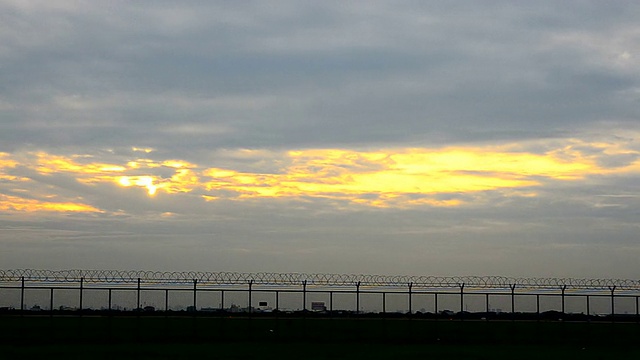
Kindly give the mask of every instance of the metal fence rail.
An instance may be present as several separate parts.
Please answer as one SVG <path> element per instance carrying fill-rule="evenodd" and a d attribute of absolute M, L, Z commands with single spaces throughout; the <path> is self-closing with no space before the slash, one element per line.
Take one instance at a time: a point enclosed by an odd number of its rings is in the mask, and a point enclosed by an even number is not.
<path fill-rule="evenodd" d="M 0 270 L 0 281 L 18 281 L 22 279 L 44 282 L 76 282 L 80 280 L 90 283 L 133 283 L 140 279 L 146 282 L 177 283 L 187 283 L 196 280 L 200 283 L 213 284 L 245 284 L 249 282 L 259 285 L 295 285 L 304 282 L 309 285 L 344 286 L 352 286 L 356 284 L 363 286 L 398 286 L 403 287 L 411 284 L 416 287 L 457 287 L 463 284 L 468 287 L 487 288 L 550 288 L 610 290 L 611 289 L 640 291 L 640 280 L 620 279 L 541 278 L 520 278 L 497 276 L 456 276 L 452 277 L 395 275 L 397 276 L 354 274 L 329 274 L 283 273 L 196 272 L 172 272 L 129 270 L 57 270 L 17 269 L 15 270 Z"/>
<path fill-rule="evenodd" d="M 606 314 L 612 318 L 624 316 L 640 322 L 640 282 L 635 280 L 547 278 L 522 278 L 466 276 L 462 277 L 352 275 L 328 274 L 232 273 L 128 271 L 110 270 L 0 270 L 0 307 L 10 292 L 19 304 L 15 310 L 27 311 L 28 297 L 37 297 L 47 310 L 55 310 L 54 302 L 71 301 L 78 305 L 72 309 L 81 311 L 96 307 L 86 305 L 87 295 L 102 294 L 100 309 L 111 310 L 115 309 L 115 294 L 129 293 L 130 309 L 142 310 L 145 297 L 154 299 L 154 309 L 170 311 L 170 295 L 178 294 L 188 301 L 188 310 L 195 312 L 205 309 L 225 312 L 230 310 L 231 298 L 240 299 L 245 304 L 240 311 L 250 314 L 261 311 L 260 305 L 269 302 L 272 311 L 282 311 L 285 307 L 308 312 L 313 307 L 313 300 L 321 298 L 326 306 L 325 313 L 347 310 L 356 315 L 363 313 L 363 304 L 378 314 L 389 314 L 389 302 L 394 299 L 396 308 L 401 302 L 404 315 L 414 315 L 420 307 L 422 312 L 437 315 L 446 310 L 459 316 L 469 313 L 468 306 L 472 306 L 471 312 L 489 314 L 497 311 L 489 306 L 495 302 L 503 303 L 506 314 L 526 313 L 538 315 L 551 310 L 562 314 L 567 313 L 568 301 L 584 315 Z M 541 307 L 542 301 L 553 302 L 552 306 Z M 528 309 L 524 309 L 523 302 L 528 302 Z M 343 300 L 340 306 L 337 299 Z"/>

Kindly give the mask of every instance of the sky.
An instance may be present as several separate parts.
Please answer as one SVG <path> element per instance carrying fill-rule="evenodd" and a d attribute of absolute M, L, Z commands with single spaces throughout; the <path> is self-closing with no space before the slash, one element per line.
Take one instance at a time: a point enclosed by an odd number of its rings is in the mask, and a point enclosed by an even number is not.
<path fill-rule="evenodd" d="M 0 268 L 337 273 L 432 275 L 497 275 L 515 277 L 637 278 L 640 239 L 640 3 L 633 1 L 246 1 L 56 1 L 0 0 Z"/>

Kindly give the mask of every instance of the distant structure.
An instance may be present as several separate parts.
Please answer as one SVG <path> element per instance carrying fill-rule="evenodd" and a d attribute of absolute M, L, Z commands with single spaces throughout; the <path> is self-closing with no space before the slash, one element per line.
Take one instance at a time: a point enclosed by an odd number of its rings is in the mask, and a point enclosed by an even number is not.
<path fill-rule="evenodd" d="M 311 310 L 313 311 L 324 312 L 328 309 L 326 307 L 325 302 L 312 302 L 311 305 Z"/>

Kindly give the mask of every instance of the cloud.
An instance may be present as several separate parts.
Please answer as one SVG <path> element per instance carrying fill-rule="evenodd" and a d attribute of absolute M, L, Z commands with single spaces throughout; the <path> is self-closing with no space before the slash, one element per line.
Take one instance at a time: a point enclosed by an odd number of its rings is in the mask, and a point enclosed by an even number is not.
<path fill-rule="evenodd" d="M 15 196 L 0 194 L 0 211 L 8 212 L 13 211 L 40 212 L 40 211 L 51 212 L 100 212 L 100 210 L 92 206 L 80 203 L 65 202 L 65 203 L 45 201 L 39 201 L 31 199 L 27 199 Z"/>
<path fill-rule="evenodd" d="M 627 147 L 628 142 L 587 142 L 576 139 L 567 139 L 550 146 L 530 145 L 536 152 L 526 151 L 523 143 L 481 147 L 407 148 L 380 149 L 367 151 L 344 149 L 302 149 L 283 152 L 264 150 L 226 151 L 227 161 L 220 161 L 227 167 L 215 167 L 179 159 L 152 159 L 153 151 L 134 147 L 128 158 L 106 153 L 98 156 L 90 154 L 60 155 L 38 152 L 2 156 L 4 186 L 10 193 L 3 203 L 16 202 L 15 210 L 23 210 L 34 203 L 34 210 L 47 209 L 46 203 L 53 198 L 67 199 L 66 207 L 75 211 L 83 208 L 97 211 L 97 204 L 123 197 L 126 188 L 142 189 L 150 198 L 159 197 L 167 200 L 142 201 L 151 209 L 159 205 L 158 211 L 181 213 L 165 202 L 174 197 L 199 198 L 200 205 L 219 200 L 244 201 L 255 199 L 289 199 L 308 202 L 323 198 L 351 205 L 393 208 L 432 206 L 477 206 L 480 197 L 465 196 L 487 192 L 502 193 L 504 197 L 519 196 L 532 196 L 549 184 L 560 182 L 583 182 L 597 176 L 628 176 L 639 172 L 638 151 Z M 20 202 L 16 197 L 20 191 L 28 191 L 30 197 Z M 92 197 L 96 203 L 90 208 L 85 203 Z M 70 207 L 70 201 L 78 202 L 77 207 Z M 37 190 L 33 189 L 34 182 L 41 185 Z M 40 206 L 34 202 L 38 199 L 44 203 Z"/>
<path fill-rule="evenodd" d="M 623 95 L 639 87 L 633 61 L 623 65 L 619 56 L 638 48 L 633 4 L 605 9 L 592 3 L 579 9 L 571 5 L 516 7 L 501 2 L 466 5 L 376 2 L 364 4 L 298 4 L 284 1 L 271 4 L 133 4 L 117 10 L 113 6 L 79 2 L 60 5 L 5 3 L 4 49 L 0 101 L 13 106 L 3 108 L 2 147 L 12 151 L 27 144 L 50 148 L 69 145 L 130 146 L 134 144 L 166 149 L 182 156 L 210 148 L 314 148 L 392 145 L 522 139 L 565 135 L 576 128 L 611 120 L 628 120 L 638 116 L 636 100 Z"/>
<path fill-rule="evenodd" d="M 0 9 L 0 224 L 15 230 L 4 236 L 0 262 L 24 268 L 25 264 L 109 264 L 99 254 L 125 259 L 118 263 L 153 266 L 158 258 L 169 268 L 211 267 L 212 260 L 223 269 L 254 270 L 416 272 L 543 272 L 553 267 L 580 274 L 599 252 L 609 255 L 601 263 L 615 265 L 619 247 L 637 253 L 631 240 L 637 232 L 637 194 L 639 94 L 637 17 L 640 9 L 635 3 L 565 2 L 546 1 L 517 5 L 502 1 L 467 3 L 407 1 L 372 1 L 367 3 L 278 1 L 230 3 L 170 2 L 103 3 L 71 1 L 3 1 Z M 635 274 L 626 259 L 611 272 Z M 527 254 L 540 256 L 543 267 Z"/>

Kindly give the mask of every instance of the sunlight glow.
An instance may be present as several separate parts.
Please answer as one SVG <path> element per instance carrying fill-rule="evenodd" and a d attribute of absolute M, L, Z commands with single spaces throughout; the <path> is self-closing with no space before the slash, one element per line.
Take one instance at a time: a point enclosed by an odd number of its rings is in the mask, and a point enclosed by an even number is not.
<path fill-rule="evenodd" d="M 154 178 L 151 176 L 121 176 L 118 181 L 119 184 L 125 187 L 135 186 L 142 187 L 146 188 L 149 195 L 151 196 L 156 194 L 158 186 L 154 184 Z"/>
<path fill-rule="evenodd" d="M 132 151 L 137 152 L 151 153 L 151 152 L 155 150 L 151 148 L 145 148 L 135 147 L 131 147 Z"/>
<path fill-rule="evenodd" d="M 141 188 L 151 197 L 161 193 L 173 196 L 192 193 L 204 201 L 266 199 L 296 199 L 306 201 L 317 199 L 378 208 L 435 207 L 450 207 L 463 206 L 482 199 L 481 193 L 493 192 L 502 197 L 536 197 L 539 189 L 552 182 L 585 181 L 592 176 L 640 174 L 640 153 L 622 143 L 591 142 L 569 139 L 543 150 L 540 144 L 529 146 L 537 152 L 527 151 L 526 144 L 508 144 L 500 146 L 429 148 L 400 148 L 359 151 L 344 149 L 310 149 L 275 152 L 264 150 L 238 150 L 221 152 L 227 165 L 236 163 L 239 167 L 205 167 L 180 159 L 154 160 L 143 158 L 123 159 L 122 165 L 108 159 L 97 159 L 92 155 L 59 155 L 40 152 L 22 154 L 18 157 L 8 153 L 0 153 L 0 193 L 3 197 L 0 211 L 101 211 L 94 206 L 78 203 L 77 199 L 60 197 L 52 186 L 33 192 L 32 187 L 48 179 L 73 179 L 80 186 L 99 186 L 113 183 L 123 188 Z M 19 167 L 32 169 L 46 178 L 33 179 L 10 172 Z M 147 148 L 135 151 L 148 153 Z M 3 188 L 12 191 L 3 194 Z M 21 193 L 31 195 L 20 198 Z"/>
<path fill-rule="evenodd" d="M 372 152 L 359 152 L 336 149 L 297 150 L 288 152 L 289 165 L 277 174 L 242 173 L 227 169 L 212 168 L 204 170 L 204 175 L 210 179 L 205 185 L 207 191 L 232 190 L 242 198 L 263 197 L 289 197 L 312 196 L 341 199 L 376 207 L 399 206 L 403 203 L 437 206 L 457 206 L 464 202 L 459 199 L 439 199 L 432 197 L 441 194 L 458 194 L 503 189 L 541 186 L 541 178 L 569 180 L 581 179 L 598 168 L 590 159 L 568 162 L 549 155 L 500 151 L 477 148 L 447 148 L 443 149 L 394 149 Z M 409 199 L 409 195 L 422 196 L 421 200 Z"/>
<path fill-rule="evenodd" d="M 15 196 L 0 194 L 0 211 L 10 211 L 33 212 L 41 211 L 50 212 L 104 212 L 94 207 L 86 204 L 69 202 L 65 202 L 61 203 L 57 202 L 52 202 L 40 201 L 32 199 L 26 199 Z"/>

